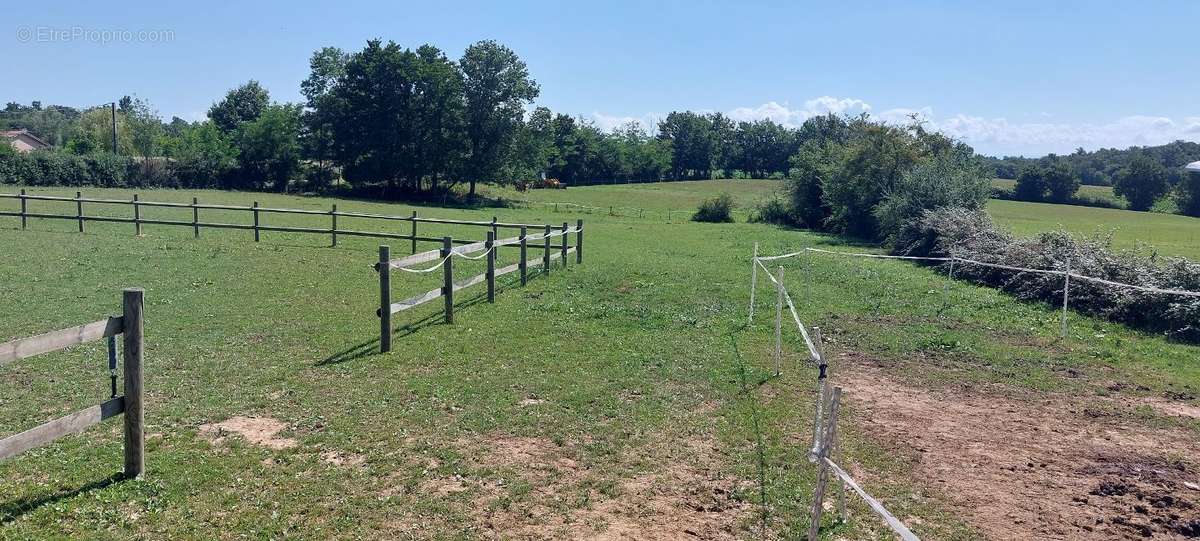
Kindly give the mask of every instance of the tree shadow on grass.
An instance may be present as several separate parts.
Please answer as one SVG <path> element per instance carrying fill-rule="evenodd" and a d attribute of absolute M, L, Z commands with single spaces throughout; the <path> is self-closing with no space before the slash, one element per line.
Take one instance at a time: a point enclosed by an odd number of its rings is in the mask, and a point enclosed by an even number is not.
<path fill-rule="evenodd" d="M 123 473 L 118 472 L 107 477 L 87 484 L 77 488 L 46 495 L 24 498 L 0 504 L 0 524 L 8 524 L 29 513 L 45 505 L 69 499 L 96 490 L 102 489 L 128 479 Z"/>

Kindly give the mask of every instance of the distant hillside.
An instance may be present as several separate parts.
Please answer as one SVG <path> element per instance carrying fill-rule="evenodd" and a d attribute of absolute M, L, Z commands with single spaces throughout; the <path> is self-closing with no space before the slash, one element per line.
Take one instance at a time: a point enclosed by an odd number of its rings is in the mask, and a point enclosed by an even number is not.
<path fill-rule="evenodd" d="M 1106 186 L 1112 185 L 1115 173 L 1125 166 L 1132 157 L 1138 154 L 1146 154 L 1158 161 L 1169 170 L 1171 184 L 1176 184 L 1185 174 L 1181 167 L 1188 163 L 1200 160 L 1200 143 L 1180 141 L 1159 146 L 1133 147 L 1126 149 L 1101 149 L 1090 152 L 1079 149 L 1069 155 L 1057 156 L 1053 154 L 1039 158 L 1011 157 L 984 157 L 985 162 L 994 169 L 996 178 L 1016 179 L 1023 167 L 1031 164 L 1058 159 L 1065 160 L 1080 177 L 1083 184 Z"/>

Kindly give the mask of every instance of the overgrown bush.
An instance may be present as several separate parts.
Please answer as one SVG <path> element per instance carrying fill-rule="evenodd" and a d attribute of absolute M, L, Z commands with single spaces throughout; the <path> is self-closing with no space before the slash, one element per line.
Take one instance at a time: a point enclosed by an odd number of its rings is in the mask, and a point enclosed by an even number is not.
<path fill-rule="evenodd" d="M 1076 274 L 1139 286 L 1200 291 L 1200 264 L 1178 257 L 1163 257 L 1134 250 L 1113 250 L 1109 236 L 1078 238 L 1061 231 L 1044 233 L 1034 237 L 1016 237 L 998 228 L 984 212 L 950 208 L 929 211 L 897 241 L 896 252 L 905 255 L 945 257 L 950 256 L 1029 269 L 1064 270 L 1070 260 L 1071 271 Z M 1189 342 L 1200 342 L 1200 298 L 1154 293 L 1072 279 L 1069 304 L 1075 310 Z M 998 288 L 1023 300 L 1061 303 L 1064 281 L 1062 276 L 1007 270 L 958 262 L 955 269 L 955 277 Z M 940 266 L 948 272 L 949 262 Z"/>
<path fill-rule="evenodd" d="M 778 196 L 774 196 L 758 203 L 751 214 L 748 221 L 752 223 L 765 223 L 791 226 L 800 225 L 793 215 L 791 215 L 787 202 Z"/>
<path fill-rule="evenodd" d="M 700 205 L 697 211 L 692 218 L 693 221 L 701 222 L 724 223 L 733 222 L 732 213 L 734 205 L 733 198 L 727 193 L 723 193 L 716 197 L 704 200 Z"/>

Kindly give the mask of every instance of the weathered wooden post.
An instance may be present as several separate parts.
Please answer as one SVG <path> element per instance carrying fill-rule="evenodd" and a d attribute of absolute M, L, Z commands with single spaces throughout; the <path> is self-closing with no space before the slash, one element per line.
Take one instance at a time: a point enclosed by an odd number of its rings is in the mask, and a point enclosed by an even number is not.
<path fill-rule="evenodd" d="M 560 248 L 561 252 L 562 267 L 565 269 L 568 264 L 569 225 L 568 222 L 563 222 L 561 231 L 562 231 Z"/>
<path fill-rule="evenodd" d="M 782 342 L 781 338 L 782 326 L 782 319 L 784 299 L 784 288 L 783 284 L 784 276 L 784 270 L 783 266 L 778 266 L 776 290 L 777 288 L 777 296 L 775 326 L 775 347 L 774 354 L 776 365 L 775 376 L 781 375 L 782 359 Z"/>
<path fill-rule="evenodd" d="M 1066 264 L 1066 271 L 1064 275 L 1064 287 L 1061 317 L 1061 338 L 1066 338 L 1068 330 L 1067 315 L 1069 296 L 1070 279 L 1072 262 L 1072 258 L 1068 256 Z"/>
<path fill-rule="evenodd" d="M 827 366 L 822 344 L 821 327 L 814 327 L 811 338 L 817 351 L 818 359 L 818 371 L 817 393 L 819 398 L 816 405 L 814 416 L 814 430 L 813 445 L 809 455 L 810 462 L 816 462 L 822 433 L 822 425 L 825 412 L 825 405 L 828 401 Z"/>
<path fill-rule="evenodd" d="M 411 220 L 411 253 L 414 254 L 416 253 L 417 245 L 417 226 L 418 212 L 415 210 L 413 210 Z"/>
<path fill-rule="evenodd" d="M 135 231 L 135 236 L 142 236 L 142 230 L 139 198 L 139 194 L 135 193 L 133 197 Z"/>
<path fill-rule="evenodd" d="M 486 258 L 487 262 L 486 281 L 487 279 L 487 298 L 489 303 L 495 303 L 495 289 L 496 253 L 495 244 L 496 236 L 495 232 L 488 231 L 487 238 L 485 245 L 487 252 Z"/>
<path fill-rule="evenodd" d="M 252 207 L 253 221 L 254 241 L 259 243 L 260 239 L 260 232 L 259 227 L 260 223 L 259 208 L 259 203 L 255 200 Z"/>
<path fill-rule="evenodd" d="M 581 264 L 583 259 L 583 220 L 578 218 L 576 229 L 576 258 L 577 264 Z"/>
<path fill-rule="evenodd" d="M 543 270 L 547 275 L 550 271 L 551 258 L 550 256 L 551 240 L 551 236 L 552 229 L 550 225 L 546 224 L 544 227 L 543 242 L 544 249 L 543 260 Z"/>
<path fill-rule="evenodd" d="M 823 499 L 830 472 L 826 459 L 829 457 L 831 443 L 836 436 L 837 420 L 837 414 L 839 407 L 841 391 L 841 387 L 834 387 L 830 401 L 828 422 L 825 428 L 817 457 L 818 465 L 818 474 L 811 511 L 810 525 L 807 538 L 811 541 L 817 541 L 823 512 Z"/>
<path fill-rule="evenodd" d="M 331 232 L 332 248 L 337 246 L 337 205 L 333 203 L 331 211 Z"/>
<path fill-rule="evenodd" d="M 379 316 L 380 320 L 380 353 L 388 353 L 391 349 L 391 312 L 390 289 L 390 247 L 382 244 L 379 248 L 379 261 L 377 265 L 377 270 L 379 274 L 380 300 Z"/>
<path fill-rule="evenodd" d="M 495 216 L 493 216 L 491 222 L 491 231 L 493 235 L 493 239 L 498 237 L 498 225 L 497 227 L 498 218 Z"/>
<path fill-rule="evenodd" d="M 197 197 L 193 197 L 192 204 L 191 203 L 192 211 L 192 222 L 194 233 L 194 238 L 199 238 L 200 236 L 199 218 L 198 199 Z"/>
<path fill-rule="evenodd" d="M 20 193 L 20 202 L 21 224 L 22 230 L 27 230 L 27 205 L 26 190 L 21 188 Z"/>
<path fill-rule="evenodd" d="M 78 231 L 83 234 L 84 231 L 84 226 L 82 197 L 81 192 L 77 191 L 76 194 L 77 219 L 78 223 Z"/>
<path fill-rule="evenodd" d="M 124 289 L 123 301 L 124 405 L 124 474 L 126 478 L 137 478 L 144 472 L 144 422 L 143 399 L 143 339 L 144 327 L 143 320 L 144 290 L 139 288 Z"/>
<path fill-rule="evenodd" d="M 527 285 L 527 226 L 522 225 L 520 229 L 520 249 L 519 270 L 521 287 Z"/>
<path fill-rule="evenodd" d="M 755 300 L 757 275 L 758 261 L 757 262 L 759 245 L 756 241 L 753 248 L 752 263 L 752 271 L 750 293 L 750 299 L 748 323 L 752 325 L 755 309 Z"/>
<path fill-rule="evenodd" d="M 444 258 L 443 265 L 444 283 L 443 288 L 444 306 L 445 322 L 449 324 L 454 324 L 454 316 L 453 295 L 454 291 L 453 274 L 453 259 L 452 255 L 453 251 L 452 237 L 447 236 L 443 238 L 443 246 L 440 252 L 441 257 Z"/>

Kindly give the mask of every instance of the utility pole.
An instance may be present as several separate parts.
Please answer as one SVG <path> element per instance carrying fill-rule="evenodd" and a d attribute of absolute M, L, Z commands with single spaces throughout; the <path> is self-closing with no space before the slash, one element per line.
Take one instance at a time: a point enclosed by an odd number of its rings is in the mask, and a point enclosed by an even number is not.
<path fill-rule="evenodd" d="M 113 154 L 118 154 L 117 120 L 116 115 L 116 102 L 112 102 L 110 105 L 112 128 L 112 142 Z"/>

